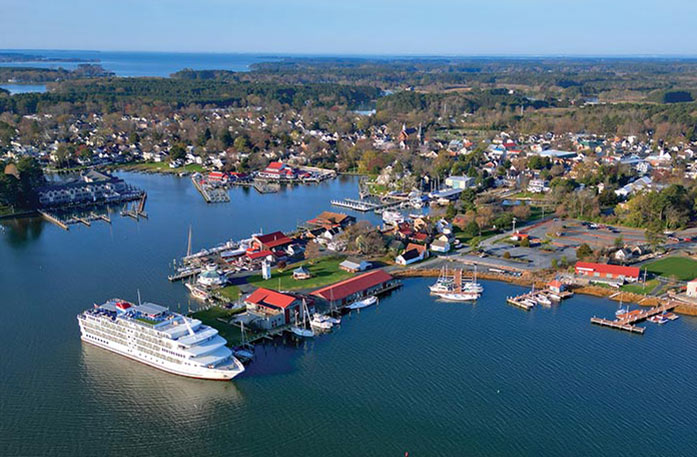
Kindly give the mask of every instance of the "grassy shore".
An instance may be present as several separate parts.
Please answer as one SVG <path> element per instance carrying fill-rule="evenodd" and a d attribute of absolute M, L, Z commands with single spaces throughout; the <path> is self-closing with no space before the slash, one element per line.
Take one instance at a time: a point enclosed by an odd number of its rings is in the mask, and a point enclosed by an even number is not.
<path fill-rule="evenodd" d="M 272 278 L 268 280 L 264 280 L 260 274 L 255 275 L 248 277 L 248 283 L 258 287 L 262 287 L 274 289 L 279 289 L 279 279 L 280 281 L 280 289 L 289 291 L 294 290 L 318 288 L 330 284 L 349 278 L 353 274 L 339 269 L 339 265 L 346 257 L 325 257 L 325 258 L 306 260 L 292 265 L 281 271 L 277 269 L 272 270 Z M 301 266 L 305 266 L 311 274 L 311 278 L 303 280 L 299 280 L 293 279 L 293 270 Z"/>
<path fill-rule="evenodd" d="M 232 346 L 239 344 L 241 341 L 241 330 L 237 327 L 228 323 L 227 323 L 233 316 L 242 310 L 230 310 L 215 306 L 205 310 L 198 311 L 192 314 L 192 317 L 201 320 L 204 324 L 217 329 L 220 335 L 227 340 L 228 344 Z"/>
<path fill-rule="evenodd" d="M 216 290 L 216 293 L 220 295 L 231 302 L 239 299 L 241 293 L 239 286 L 232 285 Z"/>
<path fill-rule="evenodd" d="M 621 287 L 621 291 L 637 294 L 644 295 L 649 293 L 655 289 L 659 285 L 659 281 L 657 279 L 653 279 L 645 282 L 645 284 L 641 283 L 627 284 Z"/>
<path fill-rule="evenodd" d="M 205 172 L 204 166 L 197 164 L 190 164 L 176 168 L 170 168 L 168 162 L 142 162 L 140 163 L 126 164 L 120 165 L 116 168 L 127 171 L 134 171 L 158 173 L 173 174 L 184 172 L 192 173 L 195 172 Z"/>
<path fill-rule="evenodd" d="M 666 277 L 674 277 L 680 280 L 687 281 L 694 279 L 697 275 L 697 261 L 687 257 L 667 257 L 647 264 L 643 267 L 650 273 Z"/>

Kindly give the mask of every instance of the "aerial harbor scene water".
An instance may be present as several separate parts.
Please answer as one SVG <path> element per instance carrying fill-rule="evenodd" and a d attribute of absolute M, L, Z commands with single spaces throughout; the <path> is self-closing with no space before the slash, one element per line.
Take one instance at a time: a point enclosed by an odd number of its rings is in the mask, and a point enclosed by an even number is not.
<path fill-rule="evenodd" d="M 0 417 L 0 456 L 186 455 L 277 456 L 440 456 L 695 455 L 697 332 L 697 64 L 691 23 L 650 5 L 632 18 L 653 23 L 662 35 L 622 39 L 631 28 L 601 19 L 587 25 L 587 38 L 566 33 L 568 11 L 558 5 L 537 13 L 542 41 L 516 21 L 509 26 L 517 36 L 491 35 L 491 8 L 438 0 L 440 15 L 421 5 L 382 2 L 271 4 L 146 4 L 136 16 L 127 4 L 109 1 L 86 8 L 71 0 L 70 14 L 43 0 L 37 8 L 13 3 L 0 18 L 0 299 Z M 511 17 L 528 17 L 530 4 L 503 2 Z M 603 5 L 604 14 L 620 17 L 630 5 Z M 96 25 L 105 16 L 122 23 L 119 32 Z M 674 8 L 697 13 L 692 3 L 669 0 Z M 401 11 L 399 26 L 387 21 Z"/>

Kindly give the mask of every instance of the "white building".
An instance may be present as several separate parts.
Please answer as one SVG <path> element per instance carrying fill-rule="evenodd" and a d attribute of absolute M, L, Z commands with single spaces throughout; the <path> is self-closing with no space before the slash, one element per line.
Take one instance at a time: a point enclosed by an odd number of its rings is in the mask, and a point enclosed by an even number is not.
<path fill-rule="evenodd" d="M 461 189 L 463 190 L 469 188 L 475 187 L 475 178 L 467 176 L 449 176 L 445 181 L 446 186 L 456 189 Z"/>

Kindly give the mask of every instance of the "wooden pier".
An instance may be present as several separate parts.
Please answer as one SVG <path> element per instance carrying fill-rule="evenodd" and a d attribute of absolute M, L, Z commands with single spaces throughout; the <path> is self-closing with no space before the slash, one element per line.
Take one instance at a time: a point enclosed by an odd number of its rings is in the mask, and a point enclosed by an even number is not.
<path fill-rule="evenodd" d="M 202 269 L 198 268 L 194 268 L 194 269 L 183 271 L 185 272 L 179 272 L 168 276 L 169 281 L 173 281 L 171 282 L 182 280 L 196 275 L 200 273 Z"/>
<path fill-rule="evenodd" d="M 635 324 L 656 315 L 671 311 L 680 304 L 672 300 L 664 304 L 654 307 L 644 311 L 636 312 L 630 312 L 625 315 L 626 317 L 613 320 L 595 317 L 595 316 L 590 319 L 591 323 L 596 325 L 628 331 L 634 333 L 643 334 L 646 328 L 637 326 Z"/>
<path fill-rule="evenodd" d="M 41 210 L 38 210 L 39 214 L 45 219 L 50 222 L 67 231 L 69 228 L 68 224 L 58 218 L 58 217 L 51 214 L 45 211 Z"/>

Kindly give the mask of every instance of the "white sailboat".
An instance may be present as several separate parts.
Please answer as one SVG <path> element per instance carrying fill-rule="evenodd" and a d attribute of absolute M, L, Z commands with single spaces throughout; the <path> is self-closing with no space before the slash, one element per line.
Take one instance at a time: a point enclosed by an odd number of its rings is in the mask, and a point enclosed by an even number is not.
<path fill-rule="evenodd" d="M 464 291 L 469 292 L 473 292 L 481 294 L 483 291 L 483 286 L 477 282 L 477 266 L 475 263 L 474 268 L 474 276 L 472 281 L 465 282 L 462 287 Z"/>
<path fill-rule="evenodd" d="M 354 302 L 347 306 L 348 309 L 352 310 L 356 310 L 365 308 L 374 305 L 378 303 L 378 298 L 374 296 L 372 296 L 365 298 L 365 299 Z"/>
<path fill-rule="evenodd" d="M 435 293 L 438 297 L 446 301 L 461 302 L 476 301 L 480 296 L 478 292 L 468 291 L 463 288 L 462 279 L 462 270 L 455 272 L 454 286 L 452 290 L 445 292 L 441 292 Z"/>
<path fill-rule="evenodd" d="M 307 323 L 309 319 L 309 311 L 307 308 L 306 302 L 303 300 L 302 304 L 303 310 L 302 327 L 298 325 L 298 313 L 296 310 L 295 321 L 295 325 L 291 326 L 291 332 L 297 336 L 305 338 L 310 338 L 315 336 L 315 334 L 310 325 L 309 329 Z"/>
<path fill-rule="evenodd" d="M 448 276 L 447 271 L 447 266 L 444 266 L 439 277 L 437 281 L 429 287 L 430 292 L 434 294 L 442 292 L 448 292 L 452 290 L 454 286 L 454 283 L 452 278 Z"/>

